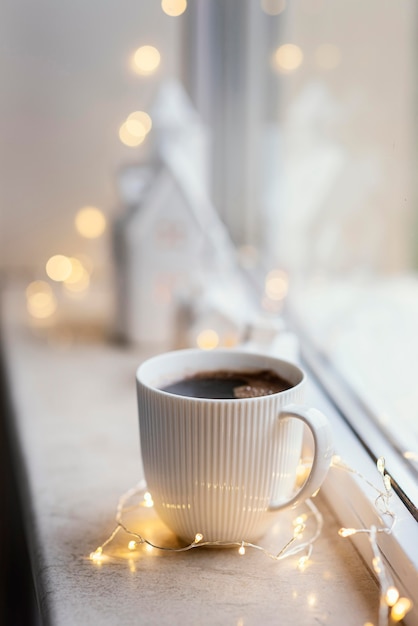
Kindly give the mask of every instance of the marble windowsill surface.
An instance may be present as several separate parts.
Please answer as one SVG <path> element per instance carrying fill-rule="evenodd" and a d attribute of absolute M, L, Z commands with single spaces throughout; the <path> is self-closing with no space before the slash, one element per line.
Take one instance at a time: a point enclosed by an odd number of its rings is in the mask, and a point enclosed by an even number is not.
<path fill-rule="evenodd" d="M 13 408 L 19 470 L 33 570 L 42 615 L 46 624 L 57 626 L 156 624 L 184 624 L 248 626 L 263 624 L 321 624 L 353 626 L 376 621 L 379 598 L 377 586 L 351 543 L 337 536 L 338 525 L 321 493 L 315 501 L 325 520 L 324 529 L 314 548 L 311 562 L 303 573 L 297 569 L 297 556 L 276 563 L 259 552 L 249 550 L 243 558 L 234 550 L 197 549 L 183 554 L 138 552 L 127 555 L 115 548 L 101 565 L 95 564 L 87 557 L 109 534 L 114 526 L 114 512 L 119 496 L 142 478 L 135 390 L 135 370 L 146 354 L 138 350 L 123 348 L 98 339 L 79 338 L 70 343 L 68 334 L 30 329 L 25 318 L 23 294 L 6 292 L 3 298 L 2 314 L 3 348 Z M 278 548 L 282 548 L 294 515 L 280 514 Z M 158 523 L 151 520 L 146 532 L 153 533 Z"/>

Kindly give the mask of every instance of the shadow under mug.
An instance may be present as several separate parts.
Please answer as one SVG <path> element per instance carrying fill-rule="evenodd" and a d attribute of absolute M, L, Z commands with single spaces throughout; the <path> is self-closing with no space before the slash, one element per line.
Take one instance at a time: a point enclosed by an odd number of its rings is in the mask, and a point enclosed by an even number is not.
<path fill-rule="evenodd" d="M 137 390 L 142 458 L 146 480 L 159 516 L 176 535 L 190 543 L 199 532 L 207 542 L 255 541 L 266 531 L 270 512 L 301 503 L 317 491 L 325 479 L 333 453 L 331 429 L 327 419 L 320 411 L 303 405 L 304 398 L 305 374 L 298 366 L 270 356 L 229 349 L 208 351 L 189 349 L 161 354 L 146 361 L 137 369 Z M 271 369 L 291 383 L 290 389 L 269 395 L 242 399 L 208 399 L 177 395 L 161 390 L 164 386 L 200 372 L 224 370 L 245 371 Z M 302 449 L 304 424 L 311 430 L 314 443 L 314 456 L 309 475 L 302 487 L 295 492 L 298 466 Z"/>

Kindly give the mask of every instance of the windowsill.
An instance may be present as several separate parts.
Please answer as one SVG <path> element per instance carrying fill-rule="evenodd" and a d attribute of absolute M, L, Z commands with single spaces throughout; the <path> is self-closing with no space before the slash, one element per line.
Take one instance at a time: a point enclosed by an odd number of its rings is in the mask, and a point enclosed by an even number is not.
<path fill-rule="evenodd" d="M 340 476 L 332 470 L 316 501 L 325 519 L 324 530 L 314 549 L 310 566 L 300 573 L 292 557 L 280 563 L 271 562 L 262 555 L 248 552 L 243 560 L 228 551 L 194 550 L 193 554 L 175 555 L 169 558 L 142 557 L 131 569 L 122 558 L 97 567 L 85 557 L 108 535 L 114 524 L 114 510 L 119 496 L 141 478 L 134 373 L 139 362 L 146 356 L 143 352 L 98 342 L 67 344 L 49 344 L 42 335 L 32 334 L 25 322 L 22 297 L 19 292 L 4 294 L 2 322 L 3 330 L 3 349 L 13 410 L 14 456 L 20 476 L 20 494 L 24 501 L 26 531 L 28 536 L 36 587 L 43 618 L 54 625 L 134 623 L 140 615 L 143 623 L 262 624 L 286 623 L 310 624 L 319 621 L 339 625 L 343 614 L 347 626 L 376 621 L 379 597 L 375 582 L 350 541 L 337 536 L 339 525 L 328 507 L 335 507 L 346 525 L 351 525 L 352 503 L 360 501 L 347 496 L 352 475 Z M 338 443 L 343 440 L 345 452 L 354 450 L 331 407 L 312 384 L 308 398 L 330 415 Z M 371 470 L 367 463 L 343 454 L 345 459 L 363 473 Z M 407 522 L 403 519 L 398 523 L 399 537 L 403 537 Z M 361 508 L 361 521 L 370 522 L 365 510 Z M 361 551 L 367 541 L 360 537 L 357 545 Z M 364 484 L 356 484 L 359 491 L 363 491 Z M 340 493 L 347 494 L 340 503 Z"/>

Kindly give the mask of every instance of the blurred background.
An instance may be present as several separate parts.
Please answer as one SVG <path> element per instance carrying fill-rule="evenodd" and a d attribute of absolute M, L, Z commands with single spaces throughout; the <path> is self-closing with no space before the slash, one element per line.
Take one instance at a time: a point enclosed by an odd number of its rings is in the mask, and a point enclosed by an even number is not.
<path fill-rule="evenodd" d="M 187 94 L 206 134 L 208 195 L 237 246 L 251 245 L 288 270 L 331 269 L 340 272 L 359 267 L 388 272 L 411 268 L 415 260 L 414 170 L 415 146 L 415 3 L 371 0 L 364 3 L 320 0 L 245 0 L 213 0 L 157 2 L 152 0 L 107 2 L 29 2 L 24 0 L 3 6 L 1 26 L 1 271 L 42 278 L 47 260 L 55 254 L 87 254 L 98 269 L 111 263 L 107 239 L 115 216 L 124 209 L 117 178 L 122 168 L 149 160 L 154 130 L 141 142 L 141 131 L 124 137 L 119 130 L 133 111 L 152 112 L 163 104 L 162 88 L 177 80 Z M 105 239 L 81 232 L 74 221 L 79 210 L 88 206 L 96 207 L 107 221 Z"/>

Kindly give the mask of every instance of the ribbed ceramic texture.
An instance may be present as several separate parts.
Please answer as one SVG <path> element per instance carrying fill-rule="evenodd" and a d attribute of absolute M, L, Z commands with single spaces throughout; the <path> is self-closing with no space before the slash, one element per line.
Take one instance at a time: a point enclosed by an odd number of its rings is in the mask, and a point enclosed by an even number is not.
<path fill-rule="evenodd" d="M 144 386 L 139 381 L 138 389 L 141 447 L 146 479 L 158 513 L 164 522 L 179 536 L 191 542 L 199 531 L 207 541 L 252 541 L 259 537 L 269 502 L 287 500 L 293 492 L 297 465 L 300 458 L 303 426 L 298 420 L 279 420 L 278 416 L 282 408 L 288 404 L 301 402 L 302 385 L 275 396 L 247 400 L 205 401 L 164 394 Z"/>

